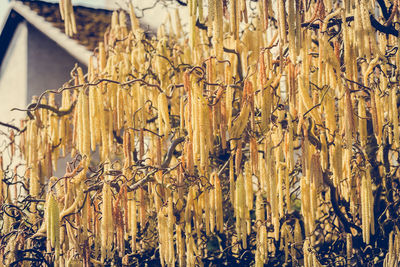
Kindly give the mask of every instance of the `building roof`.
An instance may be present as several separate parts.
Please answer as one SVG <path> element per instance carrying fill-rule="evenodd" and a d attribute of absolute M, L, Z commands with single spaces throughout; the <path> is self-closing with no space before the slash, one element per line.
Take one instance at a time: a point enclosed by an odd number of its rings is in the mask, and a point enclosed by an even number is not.
<path fill-rule="evenodd" d="M 111 21 L 112 11 L 108 10 L 91 8 L 80 6 L 75 6 L 73 7 L 76 20 L 77 34 L 70 38 L 77 40 L 82 45 L 86 47 L 92 52 L 97 45 L 99 41 L 103 40 L 104 34 Z M 64 33 L 64 23 L 61 19 L 58 3 L 50 3 L 42 1 L 32 1 L 22 0 L 23 3 L 28 6 L 40 16 L 42 16 L 46 21 L 51 23 L 55 27 L 59 29 Z"/>
<path fill-rule="evenodd" d="M 23 21 L 26 21 L 32 25 L 64 49 L 80 62 L 87 66 L 93 50 L 102 39 L 105 32 L 111 20 L 112 11 L 108 10 L 91 8 L 80 6 L 74 6 L 74 11 L 76 19 L 77 33 L 75 37 L 68 37 L 64 32 L 64 23 L 61 19 L 58 4 L 41 1 L 30 1 L 24 0 L 22 1 L 14 1 L 10 3 L 9 13 L 2 30 L 0 34 L 0 66 L 3 60 L 18 24 Z"/>

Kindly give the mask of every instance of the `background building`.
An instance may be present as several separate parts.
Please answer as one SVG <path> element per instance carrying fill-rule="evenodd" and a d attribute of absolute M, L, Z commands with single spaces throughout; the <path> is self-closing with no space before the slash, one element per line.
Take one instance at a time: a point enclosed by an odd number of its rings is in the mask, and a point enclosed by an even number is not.
<path fill-rule="evenodd" d="M 108 25 L 112 12 L 108 10 L 90 8 L 78 6 L 74 7 L 76 17 L 78 34 L 72 38 L 64 35 L 64 24 L 59 14 L 58 4 L 39 1 L 31 2 L 16 1 L 11 3 L 5 23 L 0 35 L 0 98 L 3 102 L 0 106 L 0 121 L 18 123 L 9 120 L 15 120 L 26 114 L 17 111 L 10 113 L 13 107 L 24 108 L 31 102 L 32 96 L 37 95 L 48 89 L 57 89 L 70 79 L 69 74 L 75 63 L 86 69 L 92 51 L 101 39 Z"/>

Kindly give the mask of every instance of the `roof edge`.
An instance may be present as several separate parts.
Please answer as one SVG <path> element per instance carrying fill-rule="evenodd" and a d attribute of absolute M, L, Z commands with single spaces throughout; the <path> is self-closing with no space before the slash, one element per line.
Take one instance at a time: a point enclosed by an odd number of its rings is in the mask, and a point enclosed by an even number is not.
<path fill-rule="evenodd" d="M 12 1 L 10 4 L 10 8 L 14 10 L 22 16 L 27 22 L 31 24 L 45 35 L 55 42 L 81 63 L 88 66 L 90 57 L 93 54 L 83 46 L 76 41 L 70 38 L 65 34 L 48 22 L 42 17 L 37 14 L 27 6 L 20 2 Z"/>
<path fill-rule="evenodd" d="M 0 35 L 0 47 L 0 69 L 2 68 L 2 64 L 4 59 L 5 59 L 9 46 L 12 40 L 16 30 L 21 22 L 25 19 L 18 13 L 14 10 L 10 9 L 9 8 L 7 18 L 4 23 L 3 28 Z M 6 31 L 3 29 L 7 29 Z"/>
<path fill-rule="evenodd" d="M 6 25 L 11 12 L 12 12 L 12 7 L 11 7 L 9 2 L 8 1 L 6 9 L 4 13 L 4 17 L 1 19 L 0 20 L 0 33 L 2 32 Z"/>

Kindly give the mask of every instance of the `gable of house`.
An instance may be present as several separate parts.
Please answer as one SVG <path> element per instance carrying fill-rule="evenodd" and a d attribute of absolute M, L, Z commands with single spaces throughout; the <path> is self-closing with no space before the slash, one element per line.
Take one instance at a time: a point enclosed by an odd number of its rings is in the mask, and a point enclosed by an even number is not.
<path fill-rule="evenodd" d="M 58 4 L 36 1 L 16 1 L 11 3 L 9 14 L 0 34 L 0 97 L 3 103 L 0 107 L 0 121 L 11 122 L 15 119 L 23 117 L 24 113 L 15 111 L 10 113 L 10 109 L 15 107 L 24 108 L 31 102 L 32 96 L 39 95 L 47 89 L 57 89 L 70 79 L 70 72 L 76 63 L 85 69 L 94 48 L 102 38 L 111 19 L 112 11 L 75 6 L 74 8 L 77 20 L 78 34 L 71 39 L 64 34 L 64 23 L 61 19 Z"/>

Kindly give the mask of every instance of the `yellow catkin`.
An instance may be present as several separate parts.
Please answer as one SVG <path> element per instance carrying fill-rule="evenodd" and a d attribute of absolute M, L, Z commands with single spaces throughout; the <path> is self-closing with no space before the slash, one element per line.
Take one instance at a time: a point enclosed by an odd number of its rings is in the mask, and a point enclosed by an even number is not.
<path fill-rule="evenodd" d="M 174 203 L 173 204 L 172 194 L 170 193 L 171 194 L 169 198 L 168 199 L 168 215 L 167 224 L 168 242 L 169 246 L 168 247 L 168 256 L 169 254 L 168 261 L 168 265 L 172 265 L 171 266 L 175 264 L 175 252 L 173 239 L 174 235 L 175 217 L 173 213 L 173 209 Z"/>
<path fill-rule="evenodd" d="M 181 38 L 183 30 L 182 28 L 181 21 L 178 9 L 175 9 L 175 26 L 176 36 L 178 39 Z"/>
<path fill-rule="evenodd" d="M 250 162 L 248 161 L 246 161 L 245 166 L 245 184 L 246 200 L 246 204 L 247 208 L 249 211 L 253 209 L 253 200 L 254 196 L 253 189 L 253 176 L 251 171 Z"/>
<path fill-rule="evenodd" d="M 239 138 L 242 134 L 247 124 L 250 112 L 250 108 L 248 104 L 249 103 L 244 103 L 241 110 L 239 115 L 235 121 L 234 120 L 233 125 L 231 128 L 229 132 L 230 138 L 235 139 Z"/>
<path fill-rule="evenodd" d="M 227 86 L 226 93 L 226 98 L 225 96 L 226 104 L 226 114 L 227 120 L 228 130 L 229 132 L 231 128 L 232 116 L 232 108 L 233 94 L 234 92 L 232 87 L 231 86 Z"/>
<path fill-rule="evenodd" d="M 34 197 L 38 197 L 39 196 L 40 184 L 38 173 L 36 168 L 32 168 L 30 172 L 29 190 L 30 194 Z"/>
<path fill-rule="evenodd" d="M 185 231 L 186 233 L 190 233 L 192 228 L 191 227 L 192 218 L 191 213 L 193 209 L 193 190 L 189 188 L 189 192 L 187 196 L 187 203 L 185 209 Z"/>
<path fill-rule="evenodd" d="M 374 201 L 372 185 L 372 180 L 370 175 L 370 171 L 368 170 L 366 173 L 367 182 L 366 187 L 367 185 L 367 193 L 366 191 L 367 196 L 368 208 L 367 206 L 368 212 L 368 219 L 370 226 L 370 230 L 371 234 L 375 234 L 374 215 Z"/>
<path fill-rule="evenodd" d="M 130 19 L 131 23 L 132 31 L 135 31 L 140 29 L 139 26 L 139 22 L 136 16 L 134 11 L 134 7 L 132 2 L 130 2 L 129 5 L 129 11 Z"/>
<path fill-rule="evenodd" d="M 399 135 L 400 135 L 399 126 L 398 112 L 397 101 L 397 87 L 395 87 L 391 89 L 391 104 L 390 102 L 391 108 L 392 118 L 393 128 L 393 132 L 394 148 L 398 148 L 400 144 Z"/>
<path fill-rule="evenodd" d="M 263 223 L 265 219 L 265 211 L 263 201 L 264 201 L 262 195 L 261 191 L 258 191 L 256 195 L 256 204 L 255 211 L 256 219 L 256 223 L 259 225 Z"/>
<path fill-rule="evenodd" d="M 168 101 L 166 95 L 162 93 L 158 95 L 158 104 L 159 124 L 159 130 L 161 135 L 167 136 L 168 133 L 170 129 L 170 122 L 168 106 Z"/>
<path fill-rule="evenodd" d="M 47 223 L 47 232 L 48 242 L 49 240 L 50 244 L 54 244 L 55 242 L 54 224 L 53 222 L 55 218 L 53 217 L 53 213 L 54 207 L 56 204 L 54 198 L 52 194 L 50 194 L 48 198 L 47 205 L 46 217 Z"/>
<path fill-rule="evenodd" d="M 99 121 L 99 127 L 98 131 L 100 132 L 101 142 L 101 151 L 100 156 L 101 154 L 101 159 L 103 160 L 107 159 L 109 147 L 108 144 L 108 134 L 106 122 L 106 113 L 104 109 L 104 105 L 103 98 L 101 91 L 102 87 L 98 87 L 100 88 L 96 88 L 96 98 L 98 106 L 98 110 L 99 114 L 98 113 L 97 117 Z"/>
<path fill-rule="evenodd" d="M 168 234 L 167 230 L 165 226 L 167 222 L 166 217 L 165 219 L 164 209 L 161 209 L 158 214 L 157 226 L 158 230 L 159 238 L 159 250 L 160 260 L 161 266 L 165 266 L 166 263 L 168 263 L 167 256 L 168 258 L 167 244 L 168 240 L 166 236 Z"/>
<path fill-rule="evenodd" d="M 104 71 L 106 67 L 106 63 L 107 59 L 106 54 L 104 42 L 99 42 L 99 55 L 98 60 L 99 70 L 100 72 Z"/>
<path fill-rule="evenodd" d="M 211 231 L 210 230 L 210 224 L 211 218 L 210 213 L 211 209 L 208 202 L 210 197 L 209 198 L 210 192 L 206 190 L 205 190 L 199 200 L 201 201 L 199 203 L 204 211 L 204 223 L 203 227 L 205 227 L 206 234 L 207 236 L 210 235 Z"/>
<path fill-rule="evenodd" d="M 213 0 L 213 9 L 215 8 L 213 23 L 212 27 L 213 33 L 213 38 L 215 38 L 215 53 L 217 57 L 217 59 L 221 59 L 221 58 L 223 54 L 223 33 L 224 35 L 223 28 L 223 12 L 222 1 L 218 0 Z"/>
<path fill-rule="evenodd" d="M 137 247 L 137 241 L 136 243 L 137 233 L 137 206 L 134 192 L 129 192 L 128 195 L 129 203 L 129 207 L 130 213 L 129 211 L 130 216 L 129 220 L 130 224 L 130 228 L 131 242 L 132 251 L 136 251 Z"/>
<path fill-rule="evenodd" d="M 361 183 L 361 198 L 362 218 L 363 242 L 364 241 L 365 243 L 369 243 L 370 237 L 370 231 L 369 210 L 369 202 L 368 183 L 366 175 L 363 175 Z"/>
<path fill-rule="evenodd" d="M 215 173 L 212 173 L 210 177 L 210 183 L 213 187 L 209 192 L 209 197 L 208 201 L 206 198 L 206 205 L 210 205 L 209 210 L 210 208 L 210 215 L 209 219 L 210 229 L 211 232 L 215 232 L 216 220 L 216 195 L 215 191 L 216 191 L 215 177 Z"/>
<path fill-rule="evenodd" d="M 185 247 L 183 238 L 182 233 L 182 225 L 180 224 L 179 223 L 176 227 L 176 245 L 178 257 L 178 265 L 179 267 L 183 267 L 184 265 Z"/>
<path fill-rule="evenodd" d="M 283 45 L 287 42 L 286 23 L 285 1 L 281 0 L 279 0 L 278 3 L 278 8 L 279 16 L 278 16 L 280 40 L 282 45 Z"/>
<path fill-rule="evenodd" d="M 236 197 L 235 204 L 235 215 L 237 219 L 236 224 L 236 229 L 238 237 L 239 238 L 237 239 L 242 241 L 243 248 L 247 246 L 247 240 L 246 242 L 247 234 L 246 218 L 245 216 L 247 212 L 247 207 L 245 197 L 244 178 L 242 173 L 240 173 L 236 181 L 236 191 L 235 189 L 236 194 L 235 199 Z"/>
<path fill-rule="evenodd" d="M 59 207 L 57 201 L 52 194 L 51 194 L 48 207 L 49 211 L 49 219 L 51 216 L 51 222 L 50 226 L 51 230 L 51 246 L 55 248 L 56 257 L 58 258 L 60 251 L 60 220 L 59 216 L 60 212 Z"/>
<path fill-rule="evenodd" d="M 95 106 L 96 108 L 96 100 L 94 96 L 95 92 L 94 88 L 89 86 L 88 89 L 89 114 L 89 121 L 90 135 L 90 139 L 91 149 L 95 151 L 96 145 L 96 134 L 97 130 L 95 130 L 95 124 L 97 120 L 95 119 L 97 112 Z M 93 57 L 90 57 L 88 69 L 88 82 L 92 82 L 94 78 L 94 74 Z"/>
<path fill-rule="evenodd" d="M 113 240 L 114 231 L 113 226 L 112 203 L 112 194 L 110 186 L 108 182 L 104 182 L 102 193 L 103 199 L 102 209 L 101 232 L 101 258 L 103 263 L 105 259 L 110 257 Z"/>
<path fill-rule="evenodd" d="M 81 153 L 87 156 L 90 156 L 90 131 L 89 122 L 90 118 L 89 111 L 89 103 L 88 97 L 85 91 L 86 87 L 83 87 L 79 94 L 78 103 L 78 109 L 79 107 L 78 116 L 78 148 Z M 85 81 L 82 69 L 77 68 L 79 84 L 84 85 Z"/>
<path fill-rule="evenodd" d="M 125 108 L 124 101 L 124 89 L 123 89 L 120 87 L 117 88 L 116 105 L 116 115 L 117 119 L 116 120 L 117 124 L 116 128 L 118 131 L 123 128 L 124 124 L 124 106 Z"/>
<path fill-rule="evenodd" d="M 217 174 L 216 173 L 214 177 L 215 181 L 215 191 L 214 189 L 215 194 L 216 212 L 216 225 L 218 232 L 223 232 L 224 230 L 223 211 L 223 203 L 222 190 L 220 180 Z"/>
<path fill-rule="evenodd" d="M 349 232 L 347 235 L 346 233 L 346 250 L 347 262 L 348 262 L 347 266 L 351 266 L 350 262 L 353 254 L 352 251 L 352 236 Z"/>
<path fill-rule="evenodd" d="M 277 168 L 278 182 L 277 186 L 278 192 L 278 199 L 279 215 L 280 217 L 284 215 L 284 189 L 284 168 L 283 164 L 278 164 Z"/>
<path fill-rule="evenodd" d="M 288 27 L 288 37 L 290 53 L 290 58 L 293 63 L 295 63 L 297 59 L 296 51 L 295 34 L 295 22 L 294 24 L 295 18 L 295 1 L 289 1 L 288 4 L 288 22 L 289 20 Z"/>
<path fill-rule="evenodd" d="M 238 11 L 238 1 L 232 1 L 229 6 L 230 8 L 230 17 L 229 15 L 230 21 L 230 30 L 233 37 L 233 40 L 238 40 L 239 36 L 239 30 Z"/>
<path fill-rule="evenodd" d="M 262 195 L 261 191 L 257 191 L 256 202 L 255 212 L 256 216 L 256 226 L 257 226 L 259 230 L 257 233 L 257 241 L 256 262 L 256 266 L 263 266 L 266 261 L 267 252 L 268 252 L 267 244 L 266 227 L 264 223 L 265 217 L 265 211 L 263 201 L 264 201 Z"/>
<path fill-rule="evenodd" d="M 62 151 L 62 155 L 64 158 L 67 152 L 67 150 L 66 152 L 69 142 L 69 123 L 68 119 L 64 116 L 60 119 L 58 133 L 60 141 L 60 148 Z M 68 90 L 64 90 L 62 94 L 62 104 L 60 110 L 65 110 L 69 108 L 70 106 L 70 94 Z"/>
<path fill-rule="evenodd" d="M 68 36 L 72 36 L 77 33 L 75 18 L 71 0 L 63 0 L 61 1 L 60 2 L 60 11 L 62 19 L 64 20 L 65 32 Z"/>

